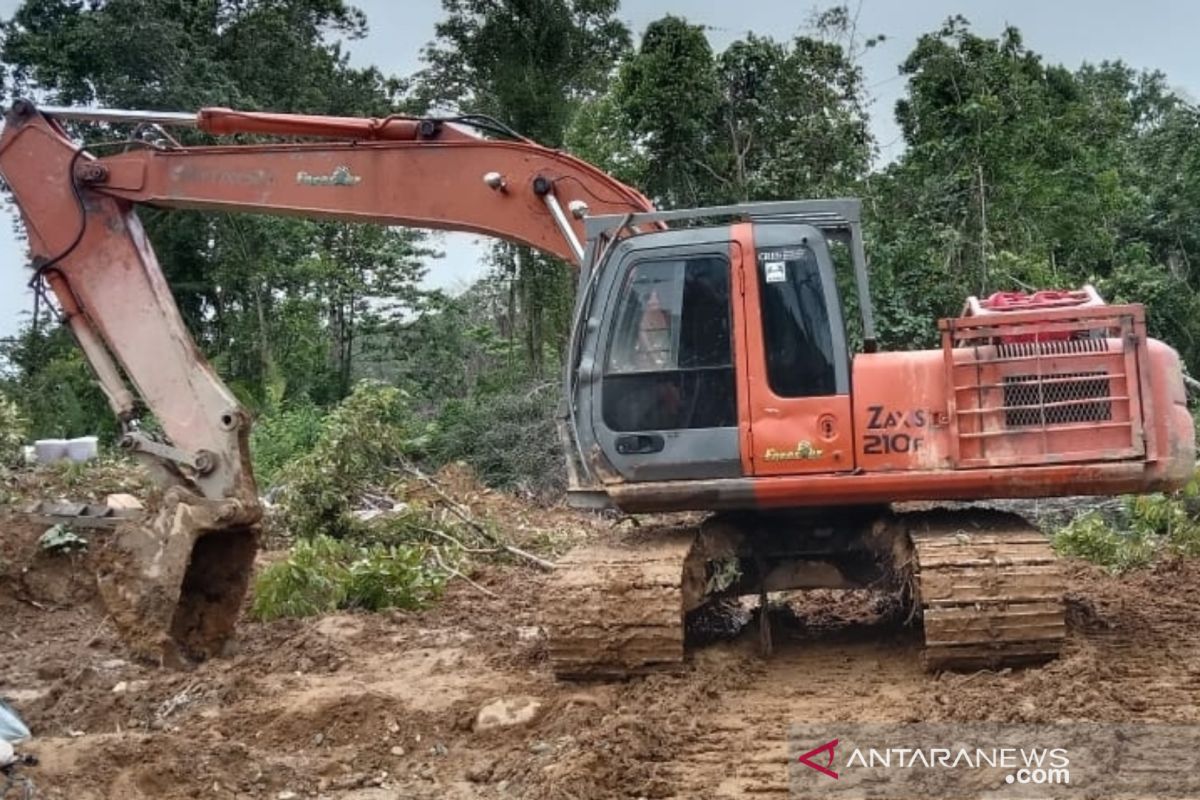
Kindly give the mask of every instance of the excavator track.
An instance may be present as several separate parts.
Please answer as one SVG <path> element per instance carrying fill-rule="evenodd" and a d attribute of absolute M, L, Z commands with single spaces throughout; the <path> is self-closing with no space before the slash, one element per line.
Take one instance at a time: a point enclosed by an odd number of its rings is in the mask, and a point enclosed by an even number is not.
<path fill-rule="evenodd" d="M 1064 575 L 1046 537 L 1021 517 L 993 509 L 942 509 L 886 515 L 857 528 L 860 546 L 831 550 L 823 557 L 838 560 L 846 571 L 819 574 L 831 588 L 845 588 L 847 580 L 876 580 L 851 570 L 854 555 L 874 554 L 923 623 L 925 642 L 923 660 L 928 670 L 994 669 L 1043 662 L 1057 657 L 1065 634 Z M 542 621 L 547 631 L 549 656 L 556 675 L 574 679 L 616 678 L 678 668 L 685 662 L 685 616 L 722 592 L 711 593 L 710 565 L 733 556 L 752 559 L 770 554 L 771 543 L 804 536 L 797 527 L 761 519 L 740 524 L 713 517 L 698 525 L 646 528 L 618 542 L 582 548 L 562 560 L 547 589 Z M 747 538 L 749 530 L 767 531 L 766 539 Z M 739 587 L 718 586 L 727 595 Z"/>
<path fill-rule="evenodd" d="M 562 560 L 549 587 L 543 621 L 548 633 L 548 651 L 555 673 L 561 677 L 580 678 L 612 678 L 678 668 L 684 660 L 684 616 L 692 586 L 684 577 L 685 566 L 698 534 L 695 527 L 648 530 L 622 543 L 582 548 Z"/>
<path fill-rule="evenodd" d="M 1044 662 L 1058 656 L 1065 634 L 1064 578 L 1061 566 L 1046 537 L 1018 515 L 983 509 L 907 514 L 903 517 L 913 548 L 915 592 L 925 636 L 924 663 L 929 670 L 993 669 Z"/>

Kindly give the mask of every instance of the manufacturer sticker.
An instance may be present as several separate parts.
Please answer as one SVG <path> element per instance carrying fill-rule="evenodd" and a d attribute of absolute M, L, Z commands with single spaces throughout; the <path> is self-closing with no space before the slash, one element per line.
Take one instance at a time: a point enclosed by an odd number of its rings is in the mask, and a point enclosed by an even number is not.
<path fill-rule="evenodd" d="M 800 260 L 807 258 L 811 252 L 806 246 L 801 247 L 796 247 L 778 248 L 758 251 L 757 255 L 759 262 Z"/>
<path fill-rule="evenodd" d="M 823 451 L 808 441 L 800 441 L 793 450 L 779 450 L 775 448 L 767 448 L 764 454 L 764 461 L 771 462 L 806 460 L 818 460 L 824 455 Z"/>
<path fill-rule="evenodd" d="M 362 178 L 353 174 L 347 166 L 338 166 L 328 175 L 315 175 L 302 170 L 296 174 L 296 182 L 301 185 L 318 186 L 354 186 L 361 182 Z"/>

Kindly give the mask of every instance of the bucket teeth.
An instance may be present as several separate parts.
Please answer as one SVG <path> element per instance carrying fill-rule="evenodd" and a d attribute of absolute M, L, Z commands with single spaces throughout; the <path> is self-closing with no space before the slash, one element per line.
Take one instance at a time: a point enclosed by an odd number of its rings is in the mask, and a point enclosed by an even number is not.
<path fill-rule="evenodd" d="M 1017 515 L 977 509 L 970 511 L 904 515 L 914 551 L 916 591 L 924 629 L 924 663 L 929 670 L 993 669 L 1046 662 L 1058 656 L 1065 634 L 1064 578 L 1060 564 L 1046 537 Z"/>

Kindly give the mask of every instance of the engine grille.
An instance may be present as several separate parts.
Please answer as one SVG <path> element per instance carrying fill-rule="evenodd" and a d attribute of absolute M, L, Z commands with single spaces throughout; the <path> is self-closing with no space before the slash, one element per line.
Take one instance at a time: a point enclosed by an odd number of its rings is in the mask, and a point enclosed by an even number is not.
<path fill-rule="evenodd" d="M 1085 337 L 1061 340 L 1027 341 L 1003 343 L 997 346 L 997 357 L 1002 358 L 1012 358 L 1077 354 L 1078 353 L 1098 353 L 1109 352 L 1108 339 Z"/>
<path fill-rule="evenodd" d="M 1108 373 L 1103 371 L 1092 371 L 1046 375 L 1014 375 L 1004 377 L 1003 391 L 1005 411 L 1005 422 L 1008 427 L 1020 427 L 1110 421 L 1113 415 L 1112 402 L 1106 399 L 1110 396 L 1110 383 Z"/>

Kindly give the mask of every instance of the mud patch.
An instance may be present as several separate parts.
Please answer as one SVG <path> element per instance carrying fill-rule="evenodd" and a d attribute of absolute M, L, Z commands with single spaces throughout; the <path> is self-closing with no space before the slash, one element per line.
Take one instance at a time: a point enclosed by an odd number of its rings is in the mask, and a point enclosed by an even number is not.
<path fill-rule="evenodd" d="M 86 553 L 59 553 L 43 552 L 38 544 L 38 540 L 48 526 L 32 522 L 20 515 L 3 509 L 0 513 L 0 591 L 23 602 L 46 606 L 65 607 L 90 603 L 97 597 L 97 591 L 90 558 Z"/>
<path fill-rule="evenodd" d="M 863 589 L 821 589 L 802 592 L 787 593 L 772 603 L 772 613 L 778 621 L 777 624 L 799 636 L 850 636 L 876 628 L 896 630 L 904 624 L 907 610 L 899 593 L 892 593 Z"/>
<path fill-rule="evenodd" d="M 775 654 L 759 657 L 756 626 L 694 650 L 679 671 L 606 683 L 574 684 L 554 680 L 537 633 L 537 610 L 560 599 L 543 573 L 515 565 L 481 567 L 471 577 L 497 595 L 488 597 L 462 582 L 452 583 L 442 604 L 419 613 L 339 614 L 320 619 L 241 623 L 234 651 L 180 672 L 151 668 L 131 660 L 96 604 L 37 607 L 15 598 L 11 580 L 0 591 L 0 694 L 13 698 L 38 737 L 30 747 L 44 763 L 30 772 L 43 799 L 157 798 L 277 798 L 281 792 L 340 800 L 392 797 L 469 800 L 510 796 L 535 800 L 633 798 L 735 798 L 786 793 L 787 728 L 793 721 L 828 723 L 834 734 L 839 721 L 992 720 L 1047 721 L 1063 719 L 1200 721 L 1200 562 L 1181 561 L 1118 578 L 1084 565 L 1069 566 L 1069 633 L 1062 659 L 1042 668 L 928 676 L 920 667 L 920 637 L 867 592 L 791 593 L 776 610 Z M 480 708 L 497 698 L 538 697 L 542 711 L 526 725 L 476 732 L 471 725 Z M 10 526 L 0 538 L 0 552 L 37 530 L 14 536 Z"/>
<path fill-rule="evenodd" d="M 685 623 L 685 638 L 689 647 L 703 646 L 714 642 L 733 639 L 741 633 L 754 617 L 753 604 L 745 602 L 739 598 L 724 598 L 708 602 L 687 613 Z"/>

